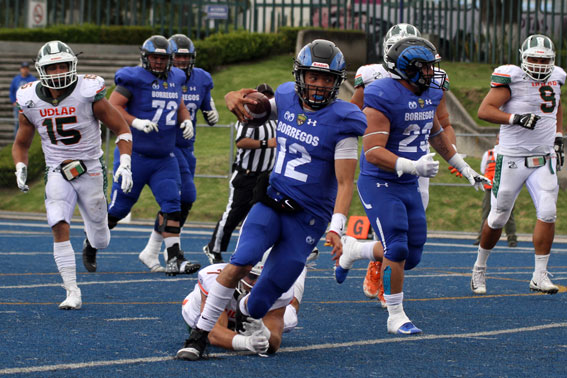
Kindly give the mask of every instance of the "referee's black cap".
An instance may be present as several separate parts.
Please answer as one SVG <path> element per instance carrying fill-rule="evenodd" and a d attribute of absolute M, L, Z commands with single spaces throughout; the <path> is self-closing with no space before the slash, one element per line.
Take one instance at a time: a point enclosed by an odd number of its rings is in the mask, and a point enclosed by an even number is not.
<path fill-rule="evenodd" d="M 266 83 L 261 83 L 263 84 L 258 85 L 256 89 L 257 91 L 266 95 L 274 96 L 274 92 L 271 86 Z"/>

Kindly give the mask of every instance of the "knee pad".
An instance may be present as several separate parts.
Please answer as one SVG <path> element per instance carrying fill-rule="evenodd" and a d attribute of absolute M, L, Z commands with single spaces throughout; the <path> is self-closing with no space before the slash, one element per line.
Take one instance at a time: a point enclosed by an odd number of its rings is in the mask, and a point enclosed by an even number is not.
<path fill-rule="evenodd" d="M 493 229 L 502 229 L 507 222 L 510 216 L 514 203 L 514 198 L 511 192 L 503 191 L 499 191 L 497 197 L 496 206 L 492 206 L 487 221 L 488 226 Z"/>
<path fill-rule="evenodd" d="M 175 221 L 179 222 L 181 218 L 181 212 L 177 212 L 165 213 L 159 212 L 159 214 L 161 214 L 163 219 L 161 224 L 158 227 L 158 231 L 161 233 L 165 232 L 175 234 L 179 234 L 181 230 L 180 226 L 172 226 L 167 224 L 168 220 Z"/>
<path fill-rule="evenodd" d="M 120 219 L 121 218 L 118 218 L 109 214 L 108 217 L 108 227 L 110 230 L 114 228 L 117 224 Z"/>
<path fill-rule="evenodd" d="M 409 250 L 408 257 L 406 260 L 404 267 L 404 270 L 410 270 L 417 266 L 421 260 L 423 249 L 418 247 L 413 246 L 409 246 Z"/>
<path fill-rule="evenodd" d="M 385 257 L 392 261 L 399 262 L 407 259 L 409 254 L 409 250 L 406 242 L 398 241 L 394 241 L 387 244 L 387 249 L 384 254 Z"/>
<path fill-rule="evenodd" d="M 537 202 L 536 213 L 537 219 L 543 222 L 548 223 L 554 223 L 556 220 L 556 207 L 557 195 L 553 192 L 545 191 L 541 192 Z"/>
<path fill-rule="evenodd" d="M 181 202 L 180 222 L 180 227 L 183 227 L 186 221 L 193 204 L 193 202 Z"/>

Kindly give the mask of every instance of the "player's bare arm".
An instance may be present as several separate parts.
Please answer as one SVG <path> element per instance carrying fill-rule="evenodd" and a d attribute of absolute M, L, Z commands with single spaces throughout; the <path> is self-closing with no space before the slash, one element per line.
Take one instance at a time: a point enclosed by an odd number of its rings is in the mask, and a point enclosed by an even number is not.
<path fill-rule="evenodd" d="M 557 122 L 557 127 L 556 132 L 562 133 L 563 135 L 563 114 L 562 105 L 561 101 L 558 102 L 557 115 L 556 114 Z"/>
<path fill-rule="evenodd" d="M 512 97 L 509 89 L 505 87 L 497 87 L 495 88 L 491 88 L 479 107 L 478 114 L 479 118 L 488 122 L 499 124 L 510 124 L 510 114 L 500 110 L 500 107 L 506 103 Z"/>
<path fill-rule="evenodd" d="M 12 149 L 12 155 L 14 163 L 23 162 L 27 167 L 28 163 L 28 152 L 34 137 L 35 131 L 34 127 L 23 114 L 19 114 L 19 128 Z"/>
<path fill-rule="evenodd" d="M 254 104 L 258 103 L 254 100 L 245 98 L 246 94 L 257 91 L 254 89 L 248 88 L 244 88 L 237 91 L 233 91 L 229 92 L 225 95 L 225 102 L 228 110 L 235 114 L 240 122 L 246 122 L 253 119 L 253 118 L 245 108 L 244 105 L 247 104 Z"/>
<path fill-rule="evenodd" d="M 110 104 L 114 106 L 128 124 L 128 125 L 132 125 L 133 120 L 137 118 L 129 114 L 125 109 L 128 103 L 129 99 L 125 96 L 119 93 L 115 89 L 110 96 L 109 100 Z"/>
<path fill-rule="evenodd" d="M 186 120 L 191 120 L 191 116 L 184 102 L 185 101 L 181 101 L 178 108 L 177 113 L 178 122 L 181 123 Z"/>
<path fill-rule="evenodd" d="M 362 110 L 364 102 L 364 87 L 362 86 L 358 86 L 360 87 L 355 88 L 353 95 L 351 98 L 350 102 L 356 105 Z"/>
<path fill-rule="evenodd" d="M 442 128 L 440 122 L 434 118 L 433 126 L 430 133 L 429 144 L 447 161 L 454 156 L 456 152 L 452 146 L 448 136 Z"/>
<path fill-rule="evenodd" d="M 345 221 L 348 214 L 354 189 L 354 179 L 357 163 L 357 159 L 336 159 L 334 163 L 338 187 L 333 214 L 333 217 L 337 217 L 341 215 L 345 216 Z M 326 242 L 332 246 L 332 259 L 338 263 L 338 260 L 342 254 L 342 244 L 340 239 L 340 235 L 330 230 L 329 231 L 326 236 Z"/>
<path fill-rule="evenodd" d="M 287 307 L 281 307 L 270 311 L 266 314 L 262 320 L 264 324 L 270 331 L 269 345 L 268 352 L 270 354 L 274 353 L 280 348 L 284 326 L 284 314 Z"/>
<path fill-rule="evenodd" d="M 450 143 L 456 146 L 456 135 L 453 126 L 451 125 L 449 113 L 447 107 L 446 98 L 446 94 L 444 93 L 436 111 L 436 116 L 441 126 L 444 130 L 445 135 L 448 137 Z"/>
<path fill-rule="evenodd" d="M 93 103 L 93 111 L 96 118 L 103 123 L 117 136 L 124 134 L 130 134 L 130 128 L 121 114 L 109 101 L 104 98 Z M 131 140 L 129 141 L 122 139 L 116 143 L 121 154 L 131 154 L 132 150 L 132 145 Z"/>
<path fill-rule="evenodd" d="M 395 171 L 396 161 L 398 156 L 385 148 L 387 142 L 389 138 L 390 126 L 390 121 L 383 113 L 373 108 L 368 107 L 363 110 L 367 118 L 367 128 L 363 137 L 363 149 L 367 161 L 384 169 L 392 171 Z"/>

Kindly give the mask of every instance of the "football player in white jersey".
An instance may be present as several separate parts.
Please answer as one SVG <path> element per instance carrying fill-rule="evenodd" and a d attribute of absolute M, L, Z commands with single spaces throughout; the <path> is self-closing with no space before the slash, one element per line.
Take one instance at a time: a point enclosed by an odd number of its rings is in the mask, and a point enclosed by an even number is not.
<path fill-rule="evenodd" d="M 564 159 L 563 142 L 563 117 L 560 99 L 562 86 L 565 82 L 566 74 L 562 68 L 554 65 L 555 53 L 553 42 L 547 36 L 537 34 L 528 37 L 521 46 L 521 67 L 510 65 L 498 66 L 491 76 L 491 88 L 478 109 L 479 118 L 500 125 L 500 141 L 497 147 L 497 160 L 491 200 L 491 210 L 483 228 L 476 261 L 472 271 L 471 288 L 475 294 L 486 294 L 485 277 L 488 257 L 499 239 L 521 189 L 525 185 L 535 205 L 537 219 L 533 234 L 533 242 L 535 250 L 535 268 L 529 286 L 531 290 L 551 294 L 558 293 L 558 287 L 552 283 L 548 276 L 547 267 L 555 232 L 556 206 L 559 186 L 556 171 L 561 168 Z"/>
<path fill-rule="evenodd" d="M 106 91 L 103 78 L 93 75 L 76 75 L 77 58 L 69 46 L 60 41 L 51 41 L 42 46 L 37 56 L 36 65 L 40 80 L 22 86 L 17 93 L 20 126 L 12 150 L 13 159 L 16 166 L 17 186 L 26 193 L 29 189 L 26 184 L 27 176 L 28 153 L 36 128 L 40 136 L 46 165 L 45 203 L 48 223 L 52 230 L 54 241 L 54 258 L 67 292 L 67 298 L 59 305 L 59 309 L 78 309 L 82 306 L 81 292 L 77 285 L 76 276 L 75 254 L 70 241 L 70 224 L 74 209 L 77 204 L 82 215 L 86 234 L 96 248 L 106 248 L 111 238 L 107 223 L 107 205 L 105 193 L 106 170 L 102 163 L 100 120 L 117 135 L 116 142 L 120 151 L 120 166 L 114 177 L 115 181 L 121 180 L 123 190 L 128 191 L 132 186 L 131 167 L 132 136 L 127 124 L 119 113 L 105 98 Z"/>
<path fill-rule="evenodd" d="M 359 67 L 355 76 L 354 91 L 351 101 L 362 109 L 364 104 L 364 88 L 374 81 L 383 78 L 398 78 L 396 75 L 386 70 L 383 64 L 370 64 Z M 366 275 L 363 284 L 363 291 L 366 296 L 370 298 L 378 298 L 383 308 L 385 308 L 384 292 L 381 277 L 382 262 L 379 260 L 369 262 Z M 420 37 L 421 33 L 415 26 L 405 23 L 400 23 L 390 28 L 384 37 L 383 46 L 383 54 L 384 60 L 391 47 L 397 42 L 403 38 L 415 36 Z M 444 94 L 436 112 L 436 118 L 442 127 L 452 145 L 456 150 L 456 136 L 453 128 L 450 122 L 449 114 L 447 108 L 445 95 Z M 429 178 L 425 177 L 419 177 L 418 181 L 422 202 L 425 209 L 427 209 L 429 198 Z M 374 249 L 373 255 L 382 255 L 383 251 L 382 246 L 377 241 L 363 246 L 358 244 L 367 242 L 358 242 L 351 240 L 347 246 L 355 248 L 363 248 Z M 449 90 L 449 82 L 445 70 L 439 69 L 445 76 L 445 82 L 441 84 L 445 90 Z M 456 169 L 450 167 L 452 173 L 460 177 L 463 177 Z"/>
<path fill-rule="evenodd" d="M 229 302 L 208 336 L 209 342 L 213 345 L 236 351 L 250 351 L 256 353 L 275 353 L 279 348 L 282 338 L 282 334 L 294 330 L 298 323 L 297 315 L 303 295 L 307 269 L 305 267 L 299 277 L 291 288 L 281 296 L 277 300 L 268 313 L 260 321 L 248 317 L 243 324 L 244 329 L 237 329 L 237 315 L 238 297 L 247 295 L 256 282 L 262 271 L 264 265 L 271 248 L 264 255 L 261 261 L 254 266 L 248 275 L 241 279 L 233 297 Z M 191 328 L 195 328 L 210 289 L 227 263 L 211 264 L 198 272 L 198 281 L 193 290 L 184 300 L 182 306 L 182 315 L 186 324 Z M 177 351 L 177 359 L 191 359 L 185 347 Z M 315 248 L 309 257 L 308 262 L 315 260 L 318 256 L 319 251 Z"/>

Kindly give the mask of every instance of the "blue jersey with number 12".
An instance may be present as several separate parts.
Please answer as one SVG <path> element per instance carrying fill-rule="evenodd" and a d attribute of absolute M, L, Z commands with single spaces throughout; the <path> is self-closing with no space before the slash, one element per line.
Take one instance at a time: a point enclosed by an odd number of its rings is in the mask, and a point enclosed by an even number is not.
<path fill-rule="evenodd" d="M 341 100 L 337 100 L 317 111 L 307 111 L 302 108 L 300 100 L 295 90 L 295 83 L 289 82 L 280 85 L 276 91 L 275 96 L 278 113 L 278 124 L 276 133 L 277 141 L 277 155 L 275 164 L 270 177 L 270 183 L 274 189 L 297 201 L 305 210 L 323 219 L 327 220 L 331 218 L 337 191 L 337 182 L 335 173 L 334 158 L 336 144 L 345 138 L 362 136 L 366 128 L 366 118 L 357 106 Z"/>

